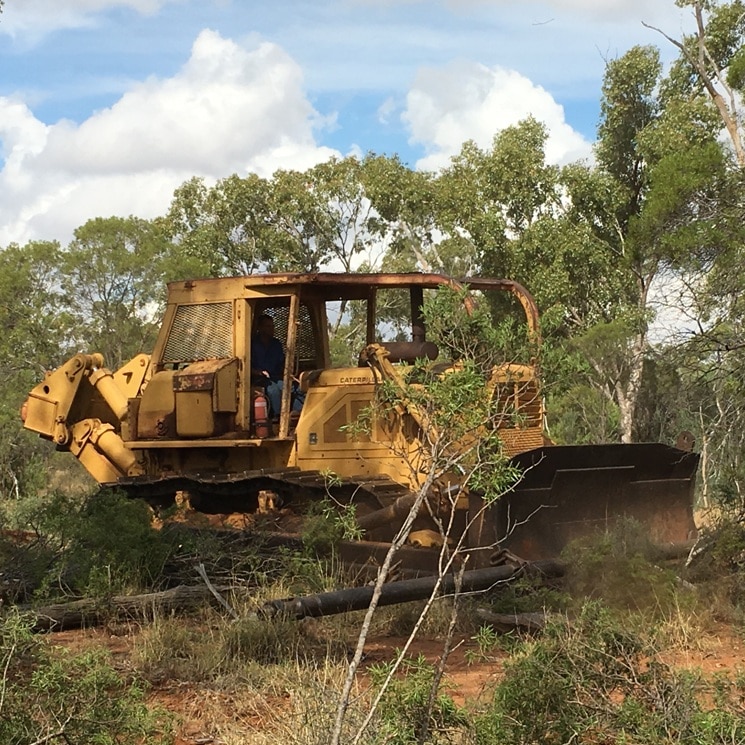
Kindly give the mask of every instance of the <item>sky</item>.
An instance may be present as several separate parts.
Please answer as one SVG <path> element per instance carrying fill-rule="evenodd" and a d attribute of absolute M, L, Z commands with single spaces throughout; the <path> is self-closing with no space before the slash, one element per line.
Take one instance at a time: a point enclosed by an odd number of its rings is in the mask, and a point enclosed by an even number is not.
<path fill-rule="evenodd" d="M 175 188 L 195 175 L 211 183 L 235 173 L 269 176 L 278 168 L 303 170 L 334 155 L 396 154 L 412 168 L 434 170 L 444 167 L 467 139 L 487 148 L 499 131 L 532 114 L 548 127 L 547 159 L 556 164 L 591 158 L 598 120 L 604 65 L 636 44 L 655 44 L 669 61 L 676 50 L 642 21 L 678 36 L 692 27 L 689 12 L 678 9 L 673 0 L 104 0 L 6 0 L 0 19 L 0 247 L 35 240 L 70 241 L 76 228 L 95 217 L 136 215 L 147 219 L 166 213 Z"/>

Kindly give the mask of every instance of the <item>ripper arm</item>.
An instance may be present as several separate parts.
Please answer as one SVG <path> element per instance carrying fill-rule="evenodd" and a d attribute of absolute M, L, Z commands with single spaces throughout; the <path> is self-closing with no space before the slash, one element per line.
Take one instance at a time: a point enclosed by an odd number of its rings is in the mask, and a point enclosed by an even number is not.
<path fill-rule="evenodd" d="M 136 475 L 143 472 L 133 452 L 125 444 L 122 438 L 122 427 L 128 415 L 128 401 L 140 393 L 149 373 L 149 356 L 140 354 L 114 373 L 105 368 L 102 354 L 77 354 L 54 371 L 47 374 L 44 380 L 32 390 L 21 411 L 24 427 L 55 443 L 58 448 L 72 452 L 99 483 L 113 483 L 124 475 Z"/>

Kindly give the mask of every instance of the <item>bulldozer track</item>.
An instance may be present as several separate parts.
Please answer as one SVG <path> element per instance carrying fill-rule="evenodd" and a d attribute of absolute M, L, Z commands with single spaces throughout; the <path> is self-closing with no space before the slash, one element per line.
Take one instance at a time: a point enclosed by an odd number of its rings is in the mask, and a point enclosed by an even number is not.
<path fill-rule="evenodd" d="M 299 502 L 306 498 L 316 500 L 320 497 L 326 496 L 345 503 L 363 504 L 371 508 L 382 508 L 411 493 L 407 488 L 386 477 L 343 478 L 319 471 L 305 471 L 298 468 L 248 470 L 234 473 L 202 473 L 167 475 L 155 478 L 140 476 L 127 478 L 106 486 L 123 490 L 131 497 L 143 498 L 159 507 L 172 503 L 178 491 L 198 496 L 193 506 L 198 510 L 210 513 L 254 511 L 259 491 L 270 491 L 279 495 L 285 503 Z"/>
<path fill-rule="evenodd" d="M 301 519 L 304 506 L 318 503 L 319 498 L 326 497 L 343 504 L 354 504 L 358 509 L 357 514 L 369 514 L 390 506 L 403 497 L 415 498 L 414 494 L 403 486 L 385 477 L 341 478 L 317 471 L 302 471 L 297 468 L 251 470 L 230 474 L 209 473 L 172 476 L 166 475 L 157 478 L 133 477 L 107 486 L 124 491 L 131 498 L 144 499 L 157 509 L 172 505 L 178 493 L 187 494 L 191 508 L 207 514 L 251 513 L 256 511 L 259 491 L 269 491 L 280 496 L 284 505 Z M 390 540 L 377 540 L 378 534 L 374 531 L 358 540 L 341 540 L 334 545 L 334 554 L 348 567 L 373 577 L 384 561 L 390 547 Z M 440 558 L 440 549 L 431 547 L 404 545 L 397 551 L 391 577 L 415 577 L 436 573 Z M 214 528 L 214 534 L 242 534 L 244 539 L 256 546 L 267 548 L 285 547 L 298 550 L 303 547 L 302 534 L 296 531 L 283 531 L 280 526 L 243 529 Z"/>

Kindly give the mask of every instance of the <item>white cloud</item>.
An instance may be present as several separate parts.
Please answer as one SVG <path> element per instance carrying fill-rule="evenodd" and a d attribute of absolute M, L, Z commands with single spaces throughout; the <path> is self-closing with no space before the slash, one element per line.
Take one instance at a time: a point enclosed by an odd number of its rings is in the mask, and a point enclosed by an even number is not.
<path fill-rule="evenodd" d="M 537 23 L 550 22 L 551 16 L 545 13 L 552 10 L 556 14 L 564 14 L 568 12 L 576 12 L 587 18 L 610 21 L 643 20 L 650 22 L 662 19 L 674 19 L 680 16 L 680 11 L 671 0 L 667 2 L 650 2 L 650 0 L 523 0 L 518 7 L 514 0 L 443 0 L 443 4 L 453 12 L 467 13 L 488 6 L 505 9 L 499 12 L 527 12 L 533 14 Z M 406 6 L 426 5 L 432 0 L 348 0 L 352 4 L 365 5 Z"/>
<path fill-rule="evenodd" d="M 201 32 L 193 46 L 190 59 L 176 75 L 166 79 L 150 78 L 136 84 L 110 108 L 100 111 L 78 125 L 64 120 L 48 126 L 41 123 L 21 101 L 0 98 L 0 132 L 5 160 L 0 176 L 0 245 L 37 238 L 69 239 L 73 229 L 92 217 L 136 214 L 146 218 L 165 212 L 175 187 L 195 174 L 213 180 L 234 173 L 255 172 L 267 176 L 279 167 L 304 169 L 337 153 L 316 146 L 313 132 L 322 122 L 305 96 L 301 71 L 295 62 L 276 45 L 261 41 L 244 47 L 209 30 Z"/>
<path fill-rule="evenodd" d="M 671 0 L 664 2 L 651 2 L 647 0 L 545 0 L 544 4 L 558 12 L 567 11 L 574 11 L 580 13 L 586 18 L 611 21 L 636 20 L 644 20 L 650 22 L 661 20 L 672 20 L 680 16 L 680 11 Z M 535 3 L 540 7 L 541 3 Z"/>
<path fill-rule="evenodd" d="M 389 123 L 392 115 L 396 109 L 396 104 L 393 97 L 387 97 L 385 101 L 377 108 L 377 118 L 379 123 L 386 125 Z"/>
<path fill-rule="evenodd" d="M 83 27 L 93 25 L 95 15 L 104 11 L 115 8 L 129 8 L 144 14 L 152 14 L 168 3 L 183 2 L 183 0 L 9 0 L 5 3 L 0 23 L 0 32 L 12 35 L 27 34 L 37 37 L 56 29 Z"/>
<path fill-rule="evenodd" d="M 590 156 L 590 144 L 565 122 L 563 109 L 548 92 L 517 72 L 497 67 L 490 68 L 474 62 L 458 61 L 440 68 L 427 68 L 420 71 L 407 97 L 407 103 L 403 118 L 410 128 L 412 141 L 424 145 L 427 155 L 416 164 L 422 170 L 436 170 L 447 165 L 450 157 L 456 154 L 465 140 L 472 139 L 482 148 L 489 146 L 497 132 L 531 115 L 546 125 L 549 133 L 546 149 L 547 160 L 554 163 L 563 163 Z"/>

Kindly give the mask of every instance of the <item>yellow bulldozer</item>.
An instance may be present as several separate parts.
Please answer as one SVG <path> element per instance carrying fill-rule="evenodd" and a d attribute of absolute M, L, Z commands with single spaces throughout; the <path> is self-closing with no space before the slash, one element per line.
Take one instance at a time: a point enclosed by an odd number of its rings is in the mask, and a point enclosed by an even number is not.
<path fill-rule="evenodd" d="M 428 338 L 423 309 L 426 296 L 444 286 L 464 292 L 463 311 L 493 294 L 510 299 L 534 341 L 538 333 L 538 311 L 527 289 L 510 280 L 475 278 L 460 281 L 438 274 L 298 274 L 286 273 L 170 282 L 164 319 L 152 354 L 137 356 L 115 372 L 108 371 L 100 354 L 77 354 L 48 376 L 31 391 L 22 411 L 24 426 L 76 456 L 96 481 L 162 506 L 185 492 L 196 509 L 211 513 L 258 512 L 267 494 L 287 510 L 328 495 L 340 505 L 353 505 L 360 536 L 347 547 L 349 560 L 379 560 L 423 489 L 437 490 L 421 510 L 401 560 L 424 571 L 436 554 L 444 509 L 450 525 L 466 526 L 465 548 L 487 557 L 498 547 L 530 560 L 556 557 L 570 540 L 629 516 L 641 522 L 658 545 L 683 545 L 696 534 L 691 507 L 698 456 L 688 449 L 660 444 L 557 446 L 546 440 L 542 397 L 535 364 L 509 362 L 495 368 L 487 395 L 499 395 L 515 413 L 497 424 L 504 451 L 521 474 L 514 486 L 486 510 L 481 495 L 459 486 L 456 472 L 428 486 L 425 469 L 414 464 L 427 451 L 428 421 L 403 399 L 397 406 L 380 409 L 375 395 L 383 382 L 405 390 L 407 375 L 418 359 L 446 371 L 451 364 Z M 252 358 L 257 324 L 268 317 L 281 347 L 282 368 L 273 381 L 275 404 L 270 410 L 266 383 Z M 333 365 L 329 330 L 352 309 L 364 319 L 365 341 L 343 366 Z M 396 325 L 383 312 L 393 304 L 399 309 Z M 354 426 L 367 411 L 368 429 Z M 442 488 L 450 489 L 451 499 L 442 500 Z"/>

